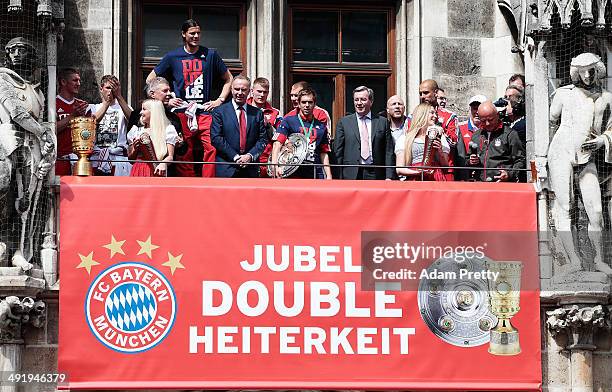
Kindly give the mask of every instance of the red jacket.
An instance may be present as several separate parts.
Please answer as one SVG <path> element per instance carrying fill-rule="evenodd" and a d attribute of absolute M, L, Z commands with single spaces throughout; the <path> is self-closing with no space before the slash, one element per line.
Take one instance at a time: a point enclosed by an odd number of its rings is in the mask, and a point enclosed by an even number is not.
<path fill-rule="evenodd" d="M 439 121 L 442 127 L 453 142 L 457 144 L 458 138 L 457 130 L 458 124 L 457 116 L 453 113 L 444 108 L 438 106 L 436 109 Z"/>
<path fill-rule="evenodd" d="M 271 106 L 272 105 L 268 101 L 263 109 L 262 109 L 264 116 L 265 121 L 276 129 L 280 123 L 281 119 L 279 110 Z M 266 163 L 272 151 L 273 143 L 271 139 L 271 135 L 267 135 L 269 136 L 268 142 L 262 153 L 259 158 L 259 163 Z M 267 166 L 260 166 L 260 177 L 268 177 L 267 172 Z M 247 104 L 257 107 L 253 102 L 252 96 L 247 99 Z"/>
<path fill-rule="evenodd" d="M 60 158 L 72 153 L 72 144 L 71 131 L 69 125 L 61 131 L 57 133 L 57 156 Z M 74 97 L 73 102 L 68 102 L 58 94 L 56 97 L 56 113 L 58 122 L 74 112 L 74 104 L 86 102 Z M 55 170 L 56 175 L 71 175 L 71 162 L 57 160 Z"/>
<path fill-rule="evenodd" d="M 473 125 L 469 119 L 467 121 L 459 123 L 459 133 L 462 137 L 465 148 L 466 154 L 469 155 L 470 148 L 469 144 L 472 139 L 472 136 L 476 129 Z"/>
<path fill-rule="evenodd" d="M 279 116 L 280 115 L 280 111 L 272 106 L 269 102 L 266 102 L 265 107 L 261 110 L 263 111 L 266 122 L 276 128 L 279 124 L 281 119 Z M 253 98 L 249 97 L 246 102 L 248 104 L 257 107 L 257 105 L 253 102 Z"/>

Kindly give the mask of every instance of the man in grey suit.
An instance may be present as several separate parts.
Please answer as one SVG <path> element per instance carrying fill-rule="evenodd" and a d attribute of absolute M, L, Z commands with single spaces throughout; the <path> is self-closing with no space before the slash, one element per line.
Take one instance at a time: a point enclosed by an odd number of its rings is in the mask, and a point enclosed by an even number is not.
<path fill-rule="evenodd" d="M 353 101 L 356 112 L 340 119 L 336 127 L 334 146 L 334 151 L 338 164 L 355 165 L 360 166 L 345 167 L 340 169 L 340 179 L 356 179 L 377 180 L 392 179 L 395 171 L 394 167 L 386 169 L 370 167 L 374 165 L 384 165 L 395 166 L 395 160 L 392 145 L 389 141 L 390 137 L 390 130 L 386 119 L 371 112 L 373 101 L 373 90 L 365 86 L 359 86 L 353 92 Z"/>

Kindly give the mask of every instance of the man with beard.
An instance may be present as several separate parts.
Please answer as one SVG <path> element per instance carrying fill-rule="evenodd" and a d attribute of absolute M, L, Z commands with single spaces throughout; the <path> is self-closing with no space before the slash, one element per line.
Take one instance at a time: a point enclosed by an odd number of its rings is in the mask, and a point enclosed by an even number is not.
<path fill-rule="evenodd" d="M 7 238 L 0 238 L 0 260 L 4 260 L 7 249 L 13 251 L 12 265 L 20 267 L 25 271 L 33 268 L 31 263 L 36 246 L 34 241 L 40 237 L 40 231 L 46 219 L 40 217 L 42 207 L 39 199 L 43 198 L 42 186 L 55 160 L 56 154 L 56 142 L 54 133 L 49 126 L 42 124 L 44 106 L 44 97 L 35 78 L 35 71 L 37 66 L 35 47 L 23 37 L 17 37 L 10 40 L 5 47 L 6 60 L 5 68 L 0 68 L 0 234 L 8 233 Z"/>

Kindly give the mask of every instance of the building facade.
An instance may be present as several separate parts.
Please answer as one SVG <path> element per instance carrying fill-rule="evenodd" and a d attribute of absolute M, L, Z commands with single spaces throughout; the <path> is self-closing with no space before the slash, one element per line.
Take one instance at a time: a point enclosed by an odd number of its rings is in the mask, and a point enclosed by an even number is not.
<path fill-rule="evenodd" d="M 103 74 L 115 74 L 121 80 L 123 92 L 133 107 L 143 98 L 144 78 L 167 51 L 181 45 L 180 26 L 186 18 L 197 18 L 203 26 L 202 44 L 217 49 L 233 73 L 270 79 L 271 102 L 285 113 L 290 107 L 289 90 L 292 83 L 303 79 L 311 83 L 320 95 L 319 104 L 331 113 L 333 122 L 352 110 L 351 90 L 364 83 L 375 90 L 375 111 L 383 110 L 387 98 L 395 93 L 406 100 L 408 112 L 418 103 L 418 85 L 421 80 L 433 78 L 446 90 L 451 110 L 465 116 L 469 97 L 481 93 L 492 99 L 503 96 L 510 74 L 525 73 L 528 123 L 527 140 L 528 160 L 533 160 L 539 174 L 537 178 L 540 238 L 543 391 L 612 391 L 612 343 L 610 307 L 610 275 L 590 268 L 567 275 L 560 250 L 555 248 L 550 206 L 555 196 L 549 189 L 544 159 L 552 136 L 549 132 L 549 106 L 554 89 L 569 83 L 570 60 L 584 51 L 597 54 L 610 66 L 610 0 L 385 0 L 367 1 L 237 0 L 215 1 L 137 0 L 53 0 L 53 16 L 47 27 L 48 98 L 54 96 L 56 67 L 76 67 L 82 71 L 81 98 L 91 102 L 99 102 L 97 83 Z M 13 280 L 3 289 L 3 295 L 34 296 L 46 303 L 46 322 L 42 328 L 25 329 L 24 335 L 2 344 L 3 369 L 45 372 L 57 367 L 58 290 L 56 256 L 47 256 L 52 261 L 41 276 Z M 606 258 L 610 259 L 609 220 L 607 224 Z M 53 253 L 57 248 L 52 239 L 45 249 Z M 53 99 L 49 99 L 49 120 L 53 120 Z M 611 194 L 606 194 L 603 201 L 608 204 Z M 606 78 L 603 86 L 611 86 Z"/>
<path fill-rule="evenodd" d="M 202 44 L 217 49 L 234 74 L 243 73 L 252 78 L 262 76 L 271 80 L 271 101 L 283 111 L 289 106 L 288 91 L 293 81 L 309 81 L 321 95 L 320 102 L 337 119 L 352 110 L 351 90 L 365 83 L 375 90 L 375 110 L 384 108 L 386 98 L 394 94 L 406 97 L 409 109 L 417 105 L 419 80 L 435 78 L 447 92 L 453 110 L 465 114 L 469 97 L 479 93 L 492 97 L 502 96 L 509 76 L 523 71 L 522 55 L 511 52 L 516 40 L 501 9 L 494 0 L 474 2 L 454 1 L 340 1 L 331 3 L 322 1 L 283 1 L 275 0 L 180 2 L 138 0 L 134 1 L 93 1 L 65 2 L 66 29 L 64 43 L 59 52 L 59 66 L 75 66 L 84 73 L 83 93 L 85 99 L 97 100 L 97 90 L 91 86 L 104 74 L 119 75 L 127 95 L 135 102 L 142 97 L 143 80 L 165 52 L 181 45 L 180 27 L 185 18 L 194 17 L 203 25 Z"/>

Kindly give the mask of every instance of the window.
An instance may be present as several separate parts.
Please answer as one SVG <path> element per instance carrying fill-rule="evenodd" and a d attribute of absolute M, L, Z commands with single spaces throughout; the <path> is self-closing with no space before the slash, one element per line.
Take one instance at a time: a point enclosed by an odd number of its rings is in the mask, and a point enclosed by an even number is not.
<path fill-rule="evenodd" d="M 296 4 L 291 6 L 289 21 L 290 40 L 289 79 L 290 84 L 303 80 L 307 82 L 318 92 L 318 105 L 329 111 L 334 124 L 347 113 L 355 112 L 352 101 L 352 90 L 362 84 L 374 89 L 374 100 L 373 113 L 377 113 L 385 109 L 387 97 L 394 92 L 394 61 L 393 54 L 394 34 L 394 8 L 381 0 L 382 5 L 353 7 L 314 7 Z M 286 103 L 291 107 L 290 99 Z"/>
<path fill-rule="evenodd" d="M 137 20 L 137 28 L 139 40 L 135 41 L 137 54 L 135 101 L 144 97 L 145 78 L 167 52 L 183 45 L 180 32 L 183 22 L 190 18 L 196 19 L 201 25 L 202 33 L 201 45 L 216 49 L 234 75 L 244 72 L 246 67 L 246 8 L 244 3 L 227 1 L 221 4 L 211 4 L 201 5 L 201 2 L 191 1 L 174 2 L 168 1 L 160 2 L 153 0 L 144 0 L 140 4 Z M 212 87 L 211 97 L 220 93 L 221 85 Z"/>

